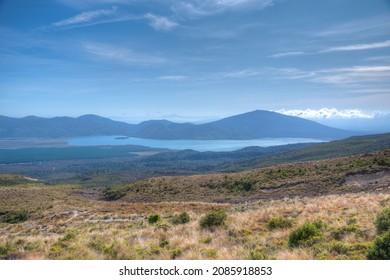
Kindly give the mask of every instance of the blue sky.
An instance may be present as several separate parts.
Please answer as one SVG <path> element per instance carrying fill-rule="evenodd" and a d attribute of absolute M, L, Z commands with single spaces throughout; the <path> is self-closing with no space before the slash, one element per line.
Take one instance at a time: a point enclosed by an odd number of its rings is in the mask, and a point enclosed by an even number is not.
<path fill-rule="evenodd" d="M 177 121 L 209 120 L 258 109 L 272 110 L 305 117 L 358 117 L 369 118 L 382 113 L 390 113 L 390 0 L 330 0 L 324 1 L 302 0 L 174 0 L 155 1 L 133 0 L 0 0 L 0 114 L 18 117 L 33 115 L 48 117 L 57 116 L 76 116 L 91 113 L 129 122 L 165 118 Z"/>

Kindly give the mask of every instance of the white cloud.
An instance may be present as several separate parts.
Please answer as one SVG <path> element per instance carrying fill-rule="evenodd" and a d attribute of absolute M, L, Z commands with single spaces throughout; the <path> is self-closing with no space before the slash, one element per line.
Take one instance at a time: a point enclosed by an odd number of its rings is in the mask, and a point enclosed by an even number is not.
<path fill-rule="evenodd" d="M 111 9 L 103 9 L 84 12 L 83 12 L 72 17 L 64 20 L 53 23 L 53 26 L 58 27 L 63 27 L 80 24 L 90 22 L 99 18 L 106 16 L 110 16 L 115 14 L 118 8 L 114 7 Z"/>
<path fill-rule="evenodd" d="M 102 59 L 114 62 L 132 65 L 136 64 L 139 65 L 145 65 L 160 64 L 166 62 L 166 59 L 158 56 L 150 55 L 137 52 L 127 48 L 119 47 L 111 45 L 98 43 L 87 43 L 83 45 L 86 52 L 95 56 Z"/>
<path fill-rule="evenodd" d="M 363 83 L 369 83 L 375 90 L 375 85 L 379 86 L 381 84 L 389 85 L 390 77 L 390 66 L 384 65 L 372 66 L 356 66 L 344 68 L 335 68 L 315 70 L 308 71 L 295 68 L 268 68 L 268 72 L 278 79 L 303 79 L 312 82 L 317 82 L 336 85 L 353 86 L 361 85 Z"/>
<path fill-rule="evenodd" d="M 331 52 L 350 51 L 366 50 L 371 49 L 383 48 L 390 47 L 390 40 L 386 40 L 386 41 L 372 43 L 364 44 L 358 44 L 343 46 L 337 47 L 333 47 L 325 49 L 319 52 L 326 53 Z"/>
<path fill-rule="evenodd" d="M 155 15 L 151 13 L 149 13 L 145 15 L 145 18 L 149 20 L 150 24 L 155 30 L 162 31 L 168 31 L 172 29 L 178 25 L 177 23 L 165 17 Z"/>
<path fill-rule="evenodd" d="M 317 110 L 313 109 L 297 110 L 288 110 L 282 109 L 275 112 L 287 115 L 305 118 L 312 119 L 321 119 L 342 118 L 361 118 L 370 119 L 375 117 L 375 114 L 370 114 L 362 111 L 358 109 L 351 109 L 339 110 L 335 108 L 322 108 Z"/>
<path fill-rule="evenodd" d="M 175 81 L 182 81 L 187 79 L 187 77 L 185 76 L 173 75 L 171 76 L 161 76 L 157 78 L 160 80 Z"/>
<path fill-rule="evenodd" d="M 263 9 L 274 4 L 275 0 L 198 0 L 196 1 L 183 1 L 173 4 L 172 9 L 178 15 L 188 17 L 197 17 L 206 16 L 214 14 L 223 12 L 227 10 L 233 10 L 251 8 L 259 9 Z"/>
<path fill-rule="evenodd" d="M 330 69 L 315 71 L 312 80 L 314 81 L 332 84 L 359 84 L 363 82 L 368 83 L 384 83 L 390 81 L 390 66 L 353 66 L 355 67 Z"/>
<path fill-rule="evenodd" d="M 260 71 L 251 69 L 245 69 L 241 70 L 221 73 L 217 75 L 220 78 L 243 78 L 257 76 L 261 75 L 264 72 Z"/>
<path fill-rule="evenodd" d="M 372 18 L 367 18 L 351 21 L 345 22 L 341 24 L 336 25 L 321 31 L 311 34 L 316 37 L 341 37 L 348 36 L 350 39 L 352 35 L 354 38 L 366 38 L 369 36 L 376 36 L 380 35 L 387 34 L 387 31 L 390 27 L 390 23 L 387 16 L 376 16 Z"/>
<path fill-rule="evenodd" d="M 278 53 L 270 56 L 268 57 L 277 58 L 282 57 L 293 56 L 302 55 L 305 53 L 301 51 L 295 51 L 293 52 L 288 52 Z"/>

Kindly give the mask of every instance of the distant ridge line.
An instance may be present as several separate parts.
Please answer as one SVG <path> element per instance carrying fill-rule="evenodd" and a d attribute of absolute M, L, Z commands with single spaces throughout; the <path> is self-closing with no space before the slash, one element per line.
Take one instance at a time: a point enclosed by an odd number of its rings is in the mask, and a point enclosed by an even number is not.
<path fill-rule="evenodd" d="M 119 135 L 150 139 L 171 140 L 179 139 L 200 140 L 245 140 L 265 138 L 302 138 L 325 139 L 329 140 L 340 139 L 359 134 L 355 132 L 329 127 L 310 120 L 269 111 L 258 110 L 232 116 L 204 124 L 177 123 L 166 120 L 151 120 L 142 122 L 138 124 L 132 124 L 116 121 L 93 114 L 83 115 L 76 118 L 66 117 L 45 118 L 33 116 L 29 116 L 22 118 L 15 118 L 0 116 L 0 137 L 32 137 L 49 138 L 109 135 Z"/>

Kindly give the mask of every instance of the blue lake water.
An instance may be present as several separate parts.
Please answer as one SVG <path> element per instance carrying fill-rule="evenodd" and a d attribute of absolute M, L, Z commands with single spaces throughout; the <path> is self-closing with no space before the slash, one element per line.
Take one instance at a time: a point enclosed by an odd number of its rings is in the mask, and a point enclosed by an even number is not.
<path fill-rule="evenodd" d="M 139 145 L 156 148 L 166 148 L 176 150 L 192 149 L 198 151 L 231 151 L 240 149 L 251 146 L 265 147 L 299 143 L 316 143 L 325 142 L 325 140 L 304 138 L 270 138 L 246 140 L 166 140 L 146 139 L 130 137 L 128 138 L 123 138 L 118 139 L 118 136 L 95 136 L 93 137 L 82 137 L 69 139 L 68 144 L 72 146 L 93 146 L 116 145 Z"/>

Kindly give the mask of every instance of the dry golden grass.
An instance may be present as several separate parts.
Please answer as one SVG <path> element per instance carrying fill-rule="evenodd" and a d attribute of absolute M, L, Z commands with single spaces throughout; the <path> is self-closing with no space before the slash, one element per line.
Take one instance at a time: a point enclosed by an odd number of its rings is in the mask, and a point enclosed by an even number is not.
<path fill-rule="evenodd" d="M 369 245 L 377 234 L 373 222 L 378 213 L 385 207 L 390 205 L 390 177 L 388 163 L 389 149 L 371 154 L 317 162 L 283 165 L 240 173 L 182 177 L 164 177 L 145 180 L 130 186 L 129 192 L 121 199 L 114 201 L 99 200 L 99 196 L 90 191 L 74 185 L 46 185 L 23 178 L 0 174 L 0 258 L 5 259 L 364 259 Z M 289 237 L 292 231 L 309 221 L 323 223 L 322 236 L 300 247 L 289 247 Z M 210 229 L 202 229 L 199 223 L 204 214 L 213 208 L 223 208 L 228 215 L 224 225 Z M 269 228 L 269 222 L 273 217 L 291 221 L 291 228 Z M 171 222 L 174 215 L 185 211 L 190 215 L 190 223 L 175 225 Z M 148 215 L 158 213 L 162 220 L 155 224 L 148 224 Z M 244 190 L 248 181 L 252 188 Z"/>
<path fill-rule="evenodd" d="M 381 193 L 368 193 L 332 195 L 310 198 L 295 198 L 245 204 L 220 205 L 228 212 L 228 217 L 224 226 L 210 230 L 200 229 L 199 222 L 201 216 L 217 204 L 192 203 L 130 204 L 132 203 L 95 201 L 95 203 L 86 204 L 76 198 L 69 187 L 67 200 L 55 203 L 53 207 L 44 209 L 42 216 L 34 215 L 25 222 L 14 224 L 0 224 L 0 244 L 3 258 L 14 259 L 364 259 L 367 246 L 372 241 L 376 234 L 373 222 L 376 216 L 390 201 L 390 195 Z M 320 220 L 325 223 L 324 238 L 321 242 L 305 248 L 288 248 L 288 239 L 291 231 L 306 221 Z M 283 217 L 293 220 L 293 228 L 269 230 L 268 221 L 273 217 Z M 173 214 L 187 210 L 192 220 L 187 224 L 173 225 L 170 221 Z M 333 234 L 349 224 L 354 224 L 361 232 L 348 232 L 336 241 Z M 152 225 L 148 224 L 146 216 L 151 213 L 159 213 L 162 217 L 162 222 Z M 51 194 L 54 198 L 57 190 Z"/>

